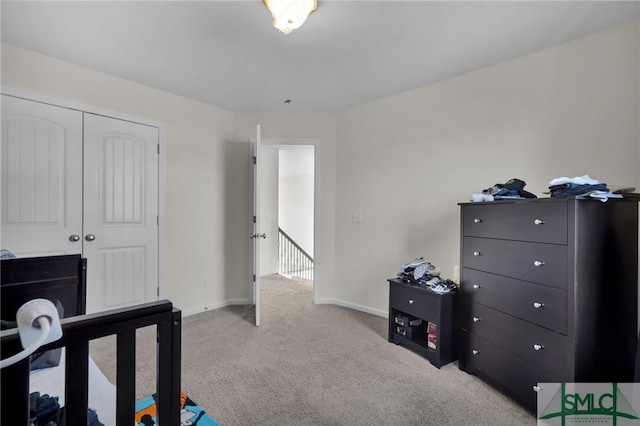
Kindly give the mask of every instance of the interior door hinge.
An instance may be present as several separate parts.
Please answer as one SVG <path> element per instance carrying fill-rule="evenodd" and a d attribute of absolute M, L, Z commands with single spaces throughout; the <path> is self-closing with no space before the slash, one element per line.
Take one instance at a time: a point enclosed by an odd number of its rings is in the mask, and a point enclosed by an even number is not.
<path fill-rule="evenodd" d="M 253 163 L 254 165 L 257 164 L 257 157 L 255 156 L 253 156 Z"/>
<path fill-rule="evenodd" d="M 256 217 L 254 214 L 253 218 L 253 222 L 255 225 L 256 221 Z"/>
<path fill-rule="evenodd" d="M 157 215 L 157 226 L 159 226 L 159 215 Z"/>
<path fill-rule="evenodd" d="M 253 274 L 253 282 L 257 281 L 256 280 L 256 276 L 257 275 Z"/>
<path fill-rule="evenodd" d="M 160 295 L 160 290 L 158 286 L 157 288 L 157 296 L 159 299 Z"/>
<path fill-rule="evenodd" d="M 157 153 L 160 154 L 160 146 L 158 143 L 157 148 Z"/>

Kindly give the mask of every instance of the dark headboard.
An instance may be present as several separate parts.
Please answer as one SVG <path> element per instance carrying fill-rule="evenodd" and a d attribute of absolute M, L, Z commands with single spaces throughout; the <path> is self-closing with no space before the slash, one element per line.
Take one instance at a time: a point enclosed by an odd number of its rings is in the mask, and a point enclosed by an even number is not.
<path fill-rule="evenodd" d="M 4 259 L 0 260 L 0 314 L 3 321 L 15 322 L 17 310 L 27 301 L 36 298 L 45 298 L 62 305 L 64 317 L 86 314 L 86 259 L 82 258 L 80 254 L 25 258 Z"/>

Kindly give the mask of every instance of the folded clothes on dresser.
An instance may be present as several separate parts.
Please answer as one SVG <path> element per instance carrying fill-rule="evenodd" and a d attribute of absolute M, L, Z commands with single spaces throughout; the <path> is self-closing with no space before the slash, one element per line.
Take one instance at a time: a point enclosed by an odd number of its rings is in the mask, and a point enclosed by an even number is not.
<path fill-rule="evenodd" d="M 562 197 L 578 195 L 587 196 L 605 201 L 609 198 L 622 198 L 622 194 L 616 194 L 610 191 L 606 184 L 592 178 L 588 175 L 584 175 L 577 177 L 570 178 L 566 177 L 553 178 L 549 183 L 549 189 L 551 197 Z"/>

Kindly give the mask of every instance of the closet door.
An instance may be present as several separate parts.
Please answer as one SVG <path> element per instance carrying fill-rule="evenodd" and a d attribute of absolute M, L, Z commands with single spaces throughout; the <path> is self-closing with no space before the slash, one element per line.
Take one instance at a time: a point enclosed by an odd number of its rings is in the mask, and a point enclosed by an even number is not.
<path fill-rule="evenodd" d="M 87 287 L 87 312 L 91 312 L 158 299 L 158 156 L 159 128 L 97 115 L 85 114 L 84 123 L 84 255 L 88 258 Z"/>
<path fill-rule="evenodd" d="M 1 102 L 2 113 L 1 164 L 2 191 L 1 198 L 2 204 L 0 246 L 20 257 L 76 253 L 82 252 L 82 147 L 82 112 L 2 95 Z"/>

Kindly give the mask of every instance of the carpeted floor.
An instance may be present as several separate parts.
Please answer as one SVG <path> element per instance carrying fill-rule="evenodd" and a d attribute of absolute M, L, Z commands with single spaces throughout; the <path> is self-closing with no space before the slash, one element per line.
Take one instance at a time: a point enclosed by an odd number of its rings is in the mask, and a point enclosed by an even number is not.
<path fill-rule="evenodd" d="M 535 425 L 536 417 L 475 377 L 460 371 L 454 362 L 437 370 L 425 359 L 404 348 L 387 342 L 387 319 L 337 306 L 312 304 L 312 285 L 302 280 L 289 280 L 276 275 L 264 278 L 262 291 L 263 309 L 262 325 L 255 328 L 253 308 L 249 306 L 233 306 L 183 318 L 182 389 L 223 426 L 246 425 Z M 138 333 L 137 396 L 141 397 L 154 393 L 155 361 L 154 330 L 146 329 Z M 92 342 L 91 354 L 110 380 L 115 380 L 115 361 L 113 338 Z"/>

